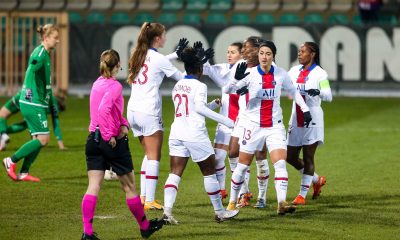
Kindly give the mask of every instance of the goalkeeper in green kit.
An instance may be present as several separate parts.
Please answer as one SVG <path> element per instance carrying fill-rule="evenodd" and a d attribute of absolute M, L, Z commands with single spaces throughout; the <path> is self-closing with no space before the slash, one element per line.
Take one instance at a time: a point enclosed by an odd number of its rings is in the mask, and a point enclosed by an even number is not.
<path fill-rule="evenodd" d="M 3 161 L 4 166 L 9 177 L 14 181 L 30 181 L 39 182 L 40 179 L 29 174 L 29 169 L 31 165 L 37 157 L 42 147 L 46 146 L 50 138 L 47 117 L 47 111 L 53 104 L 51 80 L 51 62 L 49 52 L 55 48 L 59 41 L 59 30 L 54 24 L 47 24 L 44 26 L 40 26 L 37 30 L 40 35 L 42 42 L 39 46 L 34 49 L 29 59 L 24 81 L 19 100 L 20 110 L 28 126 L 28 128 L 32 136 L 32 140 L 28 141 L 23 145 L 10 157 L 5 158 Z M 21 173 L 17 175 L 16 170 L 17 164 L 20 159 L 24 159 Z"/>
<path fill-rule="evenodd" d="M 7 119 L 13 115 L 19 113 L 20 109 L 19 103 L 21 91 L 19 91 L 12 97 L 3 105 L 0 110 L 0 151 L 3 151 L 5 149 L 10 138 L 9 135 L 10 134 L 21 132 L 28 128 L 28 126 L 25 120 L 20 122 L 14 123 L 11 125 L 7 125 Z M 58 99 L 52 94 L 52 101 L 53 105 L 49 106 L 47 112 L 51 117 L 53 125 L 53 131 L 57 141 L 60 150 L 64 150 L 65 148 L 62 138 L 61 128 L 60 127 L 59 112 L 64 111 L 65 105 L 63 99 Z"/>

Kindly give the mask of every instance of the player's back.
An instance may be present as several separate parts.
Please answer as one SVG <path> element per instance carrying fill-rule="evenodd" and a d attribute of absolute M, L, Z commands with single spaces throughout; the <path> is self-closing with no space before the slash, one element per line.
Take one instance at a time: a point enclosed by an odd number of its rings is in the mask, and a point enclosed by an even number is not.
<path fill-rule="evenodd" d="M 157 116 L 161 116 L 161 109 L 162 101 L 159 89 L 162 82 L 165 76 L 169 77 L 178 70 L 170 63 L 166 57 L 159 53 L 155 50 L 149 49 L 147 53 L 145 61 L 143 65 L 138 74 L 134 80 L 131 86 L 131 96 L 128 103 L 128 109 L 139 112 L 145 113 L 151 115 Z"/>
<path fill-rule="evenodd" d="M 196 112 L 196 104 L 206 104 L 207 98 L 207 86 L 198 80 L 187 76 L 186 78 L 177 82 L 172 91 L 172 99 L 174 103 L 175 115 L 174 121 L 171 127 L 170 139 L 177 139 L 190 142 L 198 142 L 206 140 L 210 140 L 209 139 L 205 122 L 205 117 Z"/>

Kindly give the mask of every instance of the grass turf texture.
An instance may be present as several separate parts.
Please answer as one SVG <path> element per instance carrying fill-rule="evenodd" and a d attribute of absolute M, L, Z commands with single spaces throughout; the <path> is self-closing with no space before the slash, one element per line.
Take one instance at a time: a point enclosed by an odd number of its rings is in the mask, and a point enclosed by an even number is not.
<path fill-rule="evenodd" d="M 174 207 L 174 215 L 181 225 L 176 226 L 166 226 L 151 239 L 300 239 L 396 239 L 400 232 L 400 188 L 398 182 L 398 174 L 400 167 L 400 151 L 398 146 L 400 135 L 400 99 L 346 98 L 335 98 L 333 103 L 324 104 L 325 116 L 325 146 L 317 150 L 316 159 L 316 168 L 318 173 L 327 177 L 327 184 L 322 190 L 321 197 L 317 200 L 311 200 L 312 188 L 307 198 L 307 205 L 299 207 L 295 214 L 283 216 L 276 215 L 276 196 L 273 181 L 273 168 L 270 163 L 271 179 L 268 184 L 267 201 L 268 207 L 264 210 L 259 210 L 248 207 L 242 209 L 237 219 L 219 224 L 215 223 L 211 204 L 203 186 L 203 180 L 197 165 L 191 162 L 187 167 L 180 185 L 176 203 Z M 61 126 L 65 144 L 69 148 L 65 151 L 59 151 L 53 134 L 49 146 L 43 149 L 31 169 L 31 174 L 41 178 L 42 183 L 11 182 L 3 169 L 0 175 L 0 239 L 79 239 L 82 232 L 81 213 L 81 200 L 87 186 L 87 181 L 84 148 L 89 120 L 88 98 L 80 99 L 70 97 L 67 102 L 67 111 L 61 114 Z M 94 227 L 102 239 L 139 239 L 140 235 L 138 226 L 131 215 L 125 203 L 125 197 L 117 181 L 104 183 L 97 206 Z M 164 120 L 166 125 L 157 196 L 163 202 L 163 186 L 169 173 L 168 140 L 169 128 L 173 119 L 173 105 L 170 98 L 164 98 Z M 139 171 L 143 153 L 138 141 L 130 134 L 130 144 L 135 168 L 137 188 L 139 188 Z M 298 193 L 301 175 L 288 165 L 289 179 L 288 201 L 292 201 Z M 11 142 L 6 150 L 0 153 L 1 159 L 10 155 L 29 138 L 27 131 L 11 136 Z M 253 162 L 250 189 L 257 197 L 256 168 Z M 285 125 L 291 110 L 291 103 L 283 97 L 282 102 Z M 209 120 L 207 124 L 211 140 L 215 133 L 215 123 Z M 161 217 L 162 211 L 147 211 L 148 218 Z M 22 119 L 19 114 L 9 119 L 8 124 Z M 230 186 L 230 172 L 227 176 L 227 190 Z M 226 160 L 226 165 L 229 173 L 229 165 Z M 2 98 L 0 102 L 4 103 L 6 99 Z"/>

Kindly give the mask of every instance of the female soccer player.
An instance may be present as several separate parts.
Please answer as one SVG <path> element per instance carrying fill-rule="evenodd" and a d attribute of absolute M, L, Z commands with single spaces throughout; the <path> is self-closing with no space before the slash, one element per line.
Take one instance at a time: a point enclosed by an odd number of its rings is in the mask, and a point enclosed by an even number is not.
<path fill-rule="evenodd" d="M 204 64 L 203 74 L 209 76 L 221 89 L 234 75 L 234 67 L 237 62 L 242 59 L 241 53 L 242 43 L 236 42 L 228 46 L 227 53 L 227 63 L 224 63 L 212 65 L 208 64 L 209 63 Z M 218 122 L 214 142 L 215 157 L 216 163 L 215 165 L 217 178 L 220 185 L 222 200 L 228 196 L 225 188 L 225 179 L 226 175 L 225 160 L 227 153 L 229 150 L 229 145 L 232 129 Z M 239 110 L 239 94 L 228 94 L 222 93 L 220 114 L 229 118 L 235 121 Z"/>
<path fill-rule="evenodd" d="M 124 100 L 122 94 L 122 86 L 115 77 L 120 67 L 120 61 L 119 54 L 113 49 L 102 52 L 100 59 L 100 71 L 101 75 L 93 84 L 90 95 L 90 122 L 89 129 L 90 133 L 87 139 L 86 147 L 85 151 L 89 182 L 87 190 L 82 200 L 82 215 L 84 232 L 81 239 L 99 239 L 93 231 L 92 224 L 99 192 L 103 181 L 105 170 L 111 166 L 118 176 L 120 182 L 123 190 L 126 196 L 126 204 L 140 226 L 140 230 L 142 237 L 148 237 L 156 231 L 162 228 L 163 221 L 155 220 L 147 221 L 140 198 L 136 193 L 133 166 L 128 141 L 129 125 L 127 121 L 123 116 Z"/>
<path fill-rule="evenodd" d="M 154 209 L 163 209 L 162 205 L 155 201 L 155 194 L 159 172 L 159 163 L 161 156 L 161 151 L 164 129 L 161 110 L 162 106 L 162 99 L 159 90 L 161 84 L 164 76 L 170 77 L 176 80 L 184 78 L 181 72 L 171 64 L 169 60 L 162 54 L 158 53 L 157 49 L 164 47 L 166 40 L 166 34 L 165 27 L 158 23 L 151 23 L 145 22 L 142 27 L 137 40 L 137 45 L 129 60 L 129 73 L 128 82 L 131 86 L 131 95 L 128 103 L 127 112 L 127 117 L 133 131 L 134 136 L 138 137 L 145 153 L 145 157 L 142 164 L 142 176 L 146 177 L 141 179 L 141 187 L 145 192 L 143 197 L 145 197 L 145 210 Z"/>
<path fill-rule="evenodd" d="M 4 158 L 3 163 L 8 175 L 13 181 L 30 179 L 30 181 L 40 181 L 40 179 L 32 176 L 27 173 L 16 175 L 16 165 L 19 160 L 23 158 L 27 165 L 31 165 L 38 155 L 42 147 L 46 146 L 50 138 L 46 111 L 52 103 L 51 68 L 50 51 L 55 48 L 59 41 L 59 30 L 54 24 L 47 24 L 44 26 L 40 26 L 37 30 L 41 38 L 41 45 L 37 46 L 32 53 L 29 59 L 29 64 L 25 74 L 25 78 L 21 92 L 20 99 L 20 110 L 27 124 L 33 139 L 27 142 L 22 146 L 10 157 Z"/>
<path fill-rule="evenodd" d="M 313 42 L 306 42 L 299 48 L 298 55 L 298 60 L 300 65 L 292 67 L 289 72 L 291 78 L 298 91 L 304 99 L 313 117 L 313 120 L 308 128 L 304 128 L 303 119 L 304 117 L 297 104 L 293 103 L 292 114 L 289 122 L 288 137 L 288 156 L 287 161 L 298 170 L 302 173 L 302 177 L 299 194 L 292 203 L 296 205 L 304 205 L 306 196 L 312 182 L 314 190 L 313 199 L 317 198 L 320 194 L 321 188 L 326 182 L 326 178 L 315 173 L 314 161 L 314 157 L 317 147 L 323 144 L 324 140 L 324 132 L 323 111 L 321 107 L 321 101 L 332 102 L 332 95 L 328 79 L 327 72 L 321 68 L 319 61 L 319 48 L 317 44 Z M 298 158 L 302 149 L 303 151 L 303 159 Z"/>
<path fill-rule="evenodd" d="M 175 108 L 175 117 L 171 127 L 169 139 L 170 163 L 171 171 L 164 187 L 164 203 L 165 205 L 163 218 L 167 223 L 174 224 L 178 223 L 172 215 L 172 208 L 175 201 L 180 180 L 189 158 L 191 156 L 193 161 L 197 163 L 204 177 L 204 186 L 214 208 L 215 214 L 215 221 L 220 222 L 232 218 L 238 214 L 238 210 L 228 211 L 223 208 L 220 192 L 220 187 L 215 172 L 215 159 L 214 150 L 210 142 L 205 122 L 205 116 L 225 125 L 227 128 L 233 128 L 234 124 L 232 120 L 217 113 L 208 108 L 215 109 L 215 101 L 207 107 L 207 86 L 198 80 L 202 76 L 203 68 L 203 64 L 204 50 L 193 48 L 186 48 L 182 53 L 180 57 L 184 64 L 187 75 L 175 85 L 172 93 L 172 97 Z"/>
<path fill-rule="evenodd" d="M 258 194 L 257 203 L 253 206 L 256 208 L 266 208 L 266 194 L 269 176 L 269 169 L 265 147 L 261 151 L 255 151 L 257 171 Z M 242 92 L 239 101 L 239 111 L 235 127 L 231 135 L 229 147 L 229 156 L 232 172 L 233 172 L 237 164 L 239 156 L 239 140 L 243 134 L 243 128 L 240 120 L 243 113 L 249 100 L 249 94 Z M 259 37 L 252 36 L 247 38 L 244 42 L 242 50 L 242 55 L 249 69 L 258 65 L 259 65 L 258 50 L 260 45 L 264 40 Z M 249 189 L 250 169 L 248 169 L 245 174 L 244 183 L 240 189 L 237 207 L 244 207 L 250 205 L 250 200 L 253 196 Z"/>
<path fill-rule="evenodd" d="M 281 68 L 271 65 L 276 53 L 276 48 L 273 42 L 269 41 L 265 41 L 260 45 L 258 53 L 260 64 L 245 73 L 247 67 L 245 63 L 241 63 L 236 69 L 235 78 L 225 88 L 225 93 L 233 93 L 247 85 L 249 93 L 249 101 L 245 110 L 240 120 L 243 124 L 243 134 L 240 140 L 240 145 L 239 162 L 232 176 L 231 183 L 231 193 L 229 205 L 234 205 L 240 188 L 243 182 L 244 174 L 251 162 L 256 150 L 261 150 L 266 145 L 269 151 L 271 160 L 275 169 L 275 185 L 277 193 L 278 207 L 277 212 L 282 215 L 291 212 L 295 212 L 295 206 L 290 205 L 286 202 L 286 198 L 288 179 L 288 174 L 286 168 L 286 151 L 287 145 L 280 104 L 280 97 L 282 88 L 288 91 L 299 105 L 304 113 L 304 120 L 307 127 L 311 119 L 309 109 L 291 81 L 288 73 Z"/>
<path fill-rule="evenodd" d="M 9 99 L 0 110 L 0 135 L 1 133 L 0 142 L 0 151 L 5 150 L 6 145 L 10 138 L 9 138 L 8 134 L 17 133 L 22 131 L 29 127 L 25 121 L 15 123 L 11 125 L 7 126 L 7 119 L 20 111 L 19 103 L 21 91 L 20 91 Z M 60 110 L 59 103 L 56 97 L 52 93 L 52 105 L 48 107 L 47 113 L 51 114 L 53 125 L 53 130 L 57 140 L 58 144 L 60 150 L 64 150 L 65 148 L 62 138 L 62 134 L 61 132 L 59 120 L 59 114 Z M 25 177 L 24 180 L 28 180 Z M 26 173 L 29 171 L 25 171 Z"/>

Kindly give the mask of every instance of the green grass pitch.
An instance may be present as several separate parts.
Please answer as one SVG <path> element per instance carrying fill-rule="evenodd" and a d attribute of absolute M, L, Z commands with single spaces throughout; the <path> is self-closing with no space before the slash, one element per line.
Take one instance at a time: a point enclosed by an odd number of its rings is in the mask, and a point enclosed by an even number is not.
<path fill-rule="evenodd" d="M 327 177 L 327 182 L 319 199 L 312 201 L 309 194 L 307 205 L 301 207 L 292 215 L 276 216 L 276 197 L 273 181 L 269 180 L 267 196 L 267 209 L 259 210 L 249 207 L 242 209 L 238 217 L 234 220 L 218 224 L 213 221 L 213 209 L 203 186 L 203 180 L 197 165 L 191 162 L 188 166 L 181 182 L 173 214 L 181 224 L 177 226 L 166 226 L 151 239 L 333 239 L 398 239 L 400 235 L 400 189 L 399 185 L 400 155 L 400 99 L 370 98 L 350 98 L 336 97 L 332 103 L 324 103 L 325 119 L 325 146 L 317 150 L 316 167 L 318 173 Z M 3 169 L 0 175 L 0 239 L 80 239 L 82 231 L 81 214 L 81 200 L 87 185 L 84 145 L 86 140 L 89 120 L 89 107 L 88 98 L 81 99 L 70 97 L 67 101 L 67 111 L 61 114 L 61 126 L 67 151 L 59 151 L 53 134 L 49 146 L 43 149 L 31 169 L 32 175 L 42 178 L 42 183 L 11 182 Z M 105 182 L 99 198 L 93 227 L 102 239 L 140 239 L 138 227 L 125 204 L 125 198 L 118 182 Z M 173 119 L 173 106 L 170 98 L 164 98 L 164 119 L 166 127 L 157 193 L 157 199 L 163 200 L 163 187 L 169 172 L 168 141 L 169 127 Z M 289 188 L 286 200 L 292 201 L 299 191 L 300 175 L 291 166 L 287 166 L 289 173 Z M 6 151 L 0 152 L 1 159 L 10 155 L 29 138 L 28 131 L 13 135 Z M 140 170 L 140 166 L 143 153 L 138 141 L 130 133 L 130 145 L 136 173 Z M 286 99 L 282 98 L 285 125 L 291 110 L 291 103 Z M 251 170 L 251 191 L 257 196 L 255 163 Z M 211 140 L 213 140 L 216 123 L 208 121 L 208 127 Z M 149 218 L 161 217 L 162 211 L 152 211 L 147 213 Z M 20 120 L 20 114 L 7 121 L 11 123 Z M 227 175 L 227 190 L 230 186 L 230 173 Z M 136 174 L 137 185 L 139 188 L 139 175 Z M 271 176 L 273 176 L 273 168 L 270 163 Z M 0 102 L 4 103 L 6 99 L 2 98 Z"/>

